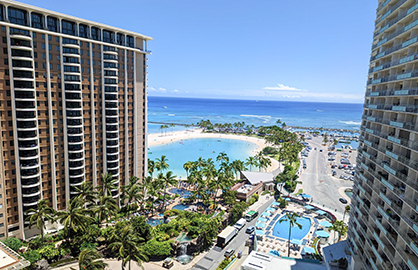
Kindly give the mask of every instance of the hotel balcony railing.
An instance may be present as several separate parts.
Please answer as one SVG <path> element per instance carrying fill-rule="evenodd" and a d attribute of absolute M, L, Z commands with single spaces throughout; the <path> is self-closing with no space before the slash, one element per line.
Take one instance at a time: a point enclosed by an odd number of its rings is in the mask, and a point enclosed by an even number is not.
<path fill-rule="evenodd" d="M 112 155 L 107 157 L 107 161 L 117 161 L 118 160 L 118 156 L 116 155 Z"/>
<path fill-rule="evenodd" d="M 17 57 L 21 57 L 32 58 L 32 52 L 30 51 L 24 50 L 12 49 L 12 58 L 13 56 Z"/>
<path fill-rule="evenodd" d="M 36 128 L 36 123 L 34 121 L 30 120 L 31 121 L 17 121 L 17 128 Z"/>
<path fill-rule="evenodd" d="M 29 197 L 22 197 L 22 201 L 24 204 L 28 204 L 36 202 L 40 200 L 40 199 L 39 195 L 35 195 L 37 196 Z"/>
<path fill-rule="evenodd" d="M 105 94 L 105 100 L 116 100 L 117 102 L 118 96 L 119 95 L 114 94 Z"/>
<path fill-rule="evenodd" d="M 105 110 L 105 114 L 106 116 L 110 116 L 114 115 L 114 116 L 118 115 L 117 111 L 113 110 Z"/>
<path fill-rule="evenodd" d="M 417 53 L 413 53 L 396 59 L 393 59 L 376 67 L 370 68 L 369 70 L 369 74 L 376 72 L 378 72 L 384 70 L 388 68 L 392 68 L 396 66 L 408 63 L 417 59 L 418 59 L 418 55 Z"/>
<path fill-rule="evenodd" d="M 117 139 L 118 137 L 118 133 L 107 133 L 106 135 L 106 139 Z"/>
<path fill-rule="evenodd" d="M 29 79 L 28 78 L 32 79 L 34 78 L 33 73 L 32 71 L 16 70 L 13 71 L 13 76 L 15 79 L 20 78 L 25 78 Z"/>
<path fill-rule="evenodd" d="M 81 117 L 82 115 L 80 111 L 66 111 L 67 118 L 68 117 Z"/>
<path fill-rule="evenodd" d="M 22 186 L 31 186 L 37 184 L 39 184 L 39 180 L 38 177 L 34 177 L 36 178 L 29 178 L 20 180 L 22 181 Z"/>
<path fill-rule="evenodd" d="M 373 109 L 385 110 L 389 111 L 404 112 L 414 113 L 418 113 L 418 105 L 409 105 L 399 104 L 393 105 L 382 103 L 377 103 L 373 104 L 364 104 L 364 108 Z"/>
<path fill-rule="evenodd" d="M 37 132 L 33 130 L 34 131 L 18 131 L 18 137 L 21 138 L 33 138 L 37 137 Z"/>
<path fill-rule="evenodd" d="M 118 60 L 118 56 L 117 55 L 109 54 L 104 53 L 103 55 L 103 59 L 106 60 Z"/>
<path fill-rule="evenodd" d="M 37 145 L 37 141 L 33 140 L 25 141 L 20 141 L 19 139 L 18 146 L 20 148 L 29 148 L 36 147 Z"/>
<path fill-rule="evenodd" d="M 69 151 L 78 151 L 83 149 L 82 145 L 78 144 L 74 144 L 76 145 L 69 145 L 68 148 Z"/>
<path fill-rule="evenodd" d="M 30 32 L 27 30 L 20 29 L 16 28 L 10 28 L 10 34 L 13 35 L 25 36 L 30 38 Z"/>
<path fill-rule="evenodd" d="M 70 160 L 74 160 L 83 158 L 83 154 L 81 153 L 69 153 L 69 158 Z"/>
<path fill-rule="evenodd" d="M 392 26 L 394 24 L 406 16 L 410 14 L 415 10 L 414 7 L 414 6 L 409 9 L 402 12 L 397 16 L 391 20 L 383 27 L 381 29 Z M 390 10 L 384 14 L 378 19 L 376 21 L 375 25 L 377 25 L 378 24 L 388 16 L 394 12 L 397 8 L 407 1 L 408 0 L 400 0 L 400 1 L 390 8 Z M 381 33 L 382 31 L 380 33 L 378 32 L 374 34 L 374 37 Z M 380 10 L 379 8 L 377 12 L 381 11 Z M 388 2 L 390 2 L 390 0 L 385 1 Z M 382 8 L 384 7 L 383 5 Z"/>
<path fill-rule="evenodd" d="M 67 125 L 71 126 L 75 126 L 82 125 L 82 120 L 80 119 L 67 119 Z"/>
<path fill-rule="evenodd" d="M 37 174 L 39 172 L 38 168 L 33 168 L 35 169 L 21 169 L 21 175 L 24 176 L 29 176 Z"/>
<path fill-rule="evenodd" d="M 106 152 L 109 154 L 110 153 L 111 154 L 119 152 L 118 151 L 118 149 L 116 148 L 109 147 L 111 148 L 106 148 Z"/>
<path fill-rule="evenodd" d="M 28 195 L 31 194 L 35 194 L 40 191 L 39 189 L 39 185 L 38 187 L 28 188 L 22 188 L 22 194 Z"/>
<path fill-rule="evenodd" d="M 380 78 L 372 79 L 368 80 L 367 85 L 376 84 L 385 83 L 393 81 L 409 79 L 418 77 L 418 70 L 416 69 L 412 70 L 410 70 L 405 72 L 405 73 L 393 75 L 378 77 Z"/>
<path fill-rule="evenodd" d="M 106 118 L 106 122 L 107 124 L 118 123 L 118 119 L 116 118 Z"/>
<path fill-rule="evenodd" d="M 82 142 L 82 137 L 78 136 L 68 136 L 68 142 L 76 142 L 74 143 Z"/>
<path fill-rule="evenodd" d="M 65 98 L 67 99 L 71 99 L 76 100 L 81 99 L 81 97 L 79 93 L 65 93 Z"/>
<path fill-rule="evenodd" d="M 16 103 L 15 103 L 17 108 L 21 108 L 26 109 L 31 108 L 35 108 L 35 104 L 34 101 L 16 101 Z"/>
<path fill-rule="evenodd" d="M 68 128 L 67 131 L 68 134 L 80 134 L 82 133 L 82 129 L 80 128 Z"/>
<path fill-rule="evenodd" d="M 414 269 L 408 264 L 411 263 L 415 269 L 418 269 L 418 263 L 414 262 L 416 263 L 412 262 L 414 261 L 412 258 L 415 258 L 415 261 L 416 261 L 416 256 L 412 254 L 409 255 L 412 257 L 409 257 L 408 252 L 407 254 L 404 250 L 396 252 L 400 255 L 400 256 L 405 262 L 408 266 L 409 267 L 405 269 Z M 405 268 L 400 268 L 403 269 Z"/>
<path fill-rule="evenodd" d="M 33 111 L 17 111 L 16 114 L 16 118 L 36 118 L 35 112 Z"/>
<path fill-rule="evenodd" d="M 83 177 L 77 177 L 73 178 L 70 178 L 70 185 L 79 185 L 84 181 Z"/>
<path fill-rule="evenodd" d="M 69 166 L 72 167 L 79 167 L 84 165 L 83 161 L 69 161 Z"/>
<path fill-rule="evenodd" d="M 393 46 L 379 53 L 372 56 L 371 55 L 370 62 L 371 62 L 375 60 L 388 55 L 394 52 L 404 48 L 417 42 L 418 40 L 418 35 L 413 35 L 412 37 L 400 44 L 396 45 Z M 377 42 L 377 46 L 379 46 L 388 41 L 388 40 L 386 37 L 385 39 L 378 43 Z M 404 32 L 401 28 L 402 32 L 398 33 L 398 35 Z"/>
<path fill-rule="evenodd" d="M 34 96 L 34 92 L 26 91 L 21 91 L 17 90 L 16 92 L 15 90 L 15 98 L 18 99 L 31 99 L 35 98 Z"/>
<path fill-rule="evenodd" d="M 25 89 L 29 89 L 33 90 L 34 89 L 34 85 L 32 81 L 14 81 L 14 86 L 16 90 L 16 88 Z"/>
<path fill-rule="evenodd" d="M 37 149 L 32 149 L 34 150 L 19 150 L 19 156 L 22 157 L 33 157 L 37 156 Z"/>
<path fill-rule="evenodd" d="M 78 84 L 65 83 L 64 87 L 66 91 L 67 90 L 81 90 L 80 85 Z"/>

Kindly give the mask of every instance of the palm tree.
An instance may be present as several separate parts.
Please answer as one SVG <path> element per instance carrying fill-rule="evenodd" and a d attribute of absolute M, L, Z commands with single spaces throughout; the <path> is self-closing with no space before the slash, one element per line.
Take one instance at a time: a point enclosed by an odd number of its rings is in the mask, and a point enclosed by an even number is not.
<path fill-rule="evenodd" d="M 97 197 L 97 191 L 95 191 L 93 187 L 91 182 L 83 182 L 79 187 L 75 186 L 75 190 L 78 194 L 80 198 L 81 198 L 87 203 L 94 203 Z"/>
<path fill-rule="evenodd" d="M 223 161 L 224 162 L 228 163 L 229 161 L 229 159 L 226 153 L 224 152 L 220 152 L 216 158 L 216 161 L 221 162 Z"/>
<path fill-rule="evenodd" d="M 252 170 L 252 166 L 257 166 L 257 159 L 256 161 L 255 157 L 248 157 L 246 161 L 245 165 L 250 166 L 250 171 Z"/>
<path fill-rule="evenodd" d="M 168 160 L 165 155 L 162 155 L 161 158 L 157 158 L 155 164 L 155 168 L 156 166 L 157 170 L 162 171 L 167 170 L 169 168 L 169 164 L 167 162 Z"/>
<path fill-rule="evenodd" d="M 94 249 L 84 249 L 84 250 L 80 252 L 78 259 L 79 265 L 79 269 L 97 270 L 104 269 L 108 266 L 108 264 L 103 262 L 103 261 L 98 259 L 102 258 L 102 257 L 98 251 Z"/>
<path fill-rule="evenodd" d="M 290 245 L 291 229 L 292 227 L 296 227 L 297 226 L 300 230 L 302 227 L 302 225 L 297 222 L 297 218 L 298 218 L 301 216 L 293 212 L 287 212 L 284 218 L 279 220 L 280 223 L 289 221 L 289 228 L 288 247 L 288 258 L 290 255 Z"/>
<path fill-rule="evenodd" d="M 347 205 L 345 208 L 344 214 L 343 215 L 343 219 L 342 219 L 344 222 L 345 218 L 345 214 L 350 212 L 351 208 L 350 205 Z"/>
<path fill-rule="evenodd" d="M 28 215 L 27 220 L 29 220 L 29 228 L 31 228 L 33 224 L 37 223 L 36 224 L 36 226 L 41 232 L 41 240 L 43 241 L 44 230 L 46 227 L 46 221 L 53 221 L 53 216 L 55 212 L 55 210 L 48 206 L 48 201 L 44 199 L 40 200 L 37 204 L 36 209 L 31 209 L 27 211 Z"/>
<path fill-rule="evenodd" d="M 183 167 L 186 172 L 186 175 L 188 179 L 188 175 L 189 171 L 193 169 L 194 167 L 194 163 L 195 162 L 190 161 L 186 162 L 183 166 Z"/>
<path fill-rule="evenodd" d="M 141 262 L 148 260 L 147 256 L 140 246 L 145 240 L 137 236 L 134 232 L 131 225 L 129 224 L 122 228 L 118 233 L 114 233 L 111 239 L 112 243 L 108 246 L 113 252 L 117 252 L 117 256 L 122 262 L 122 270 L 125 270 L 125 265 L 129 262 L 128 269 L 131 269 L 130 265 L 132 260 L 136 261 L 139 266 L 141 266 Z"/>
<path fill-rule="evenodd" d="M 162 173 L 160 173 L 158 178 L 161 182 L 161 186 L 162 184 L 164 187 L 164 191 L 163 206 L 163 210 L 165 210 L 166 192 L 168 186 L 171 185 L 176 185 L 177 183 L 176 175 L 174 175 L 172 171 L 168 171 L 164 176 Z"/>
<path fill-rule="evenodd" d="M 95 220 L 91 216 L 91 211 L 84 208 L 84 201 L 79 197 L 75 197 L 70 200 L 68 204 L 68 209 L 60 211 L 56 213 L 56 218 L 64 227 L 67 232 L 68 238 L 72 237 L 71 236 L 71 230 L 75 232 L 81 231 L 85 231 L 89 224 Z"/>
<path fill-rule="evenodd" d="M 116 186 L 117 179 L 113 179 L 113 176 L 107 172 L 104 174 L 102 174 L 102 185 L 103 193 L 110 196 L 112 195 L 111 192 L 113 190 L 118 189 L 117 184 Z"/>
<path fill-rule="evenodd" d="M 239 160 L 234 160 L 233 162 L 232 160 L 231 166 L 232 170 L 237 174 L 246 169 L 243 161 Z M 238 176 L 235 178 L 239 178 Z"/>
<path fill-rule="evenodd" d="M 338 243 L 341 239 L 341 237 L 345 235 L 347 231 L 347 226 L 342 220 L 340 221 L 336 220 L 333 224 L 329 229 L 330 230 L 336 231 L 338 234 Z"/>
<path fill-rule="evenodd" d="M 92 210 L 95 216 L 96 216 L 98 226 L 105 219 L 107 223 L 108 218 L 116 213 L 118 209 L 116 200 L 110 196 L 106 196 L 101 194 L 98 198 L 97 204 L 96 204 Z"/>
<path fill-rule="evenodd" d="M 155 162 L 152 160 L 148 159 L 148 175 L 149 173 L 152 178 L 154 171 L 155 173 Z"/>

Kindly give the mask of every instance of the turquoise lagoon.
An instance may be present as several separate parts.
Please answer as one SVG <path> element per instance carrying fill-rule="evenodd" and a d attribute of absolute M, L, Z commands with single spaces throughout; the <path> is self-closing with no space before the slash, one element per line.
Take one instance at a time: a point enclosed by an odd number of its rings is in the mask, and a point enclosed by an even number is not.
<path fill-rule="evenodd" d="M 186 179 L 186 173 L 183 168 L 183 164 L 189 161 L 197 161 L 200 156 L 204 159 L 212 158 L 217 165 L 216 158 L 220 152 L 225 152 L 228 156 L 231 162 L 238 159 L 244 161 L 249 157 L 255 155 L 258 147 L 256 144 L 248 141 L 235 139 L 207 138 L 200 138 L 198 139 L 188 139 L 180 141 L 175 141 L 167 144 L 161 145 L 150 146 L 148 152 L 148 158 L 152 160 L 159 158 L 163 155 L 167 157 L 170 170 L 181 179 Z M 253 172 L 258 168 L 252 168 Z"/>

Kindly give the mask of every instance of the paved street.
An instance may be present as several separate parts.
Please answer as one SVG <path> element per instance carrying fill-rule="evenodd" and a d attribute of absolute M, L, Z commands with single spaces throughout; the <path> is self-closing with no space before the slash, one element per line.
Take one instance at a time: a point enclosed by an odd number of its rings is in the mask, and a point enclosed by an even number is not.
<path fill-rule="evenodd" d="M 344 174 L 343 170 L 333 169 L 337 171 L 337 177 L 333 177 L 331 173 L 330 162 L 328 159 L 328 146 L 322 146 L 322 137 L 313 137 L 313 140 L 306 140 L 312 148 L 307 159 L 306 157 L 307 169 L 303 169 L 300 178 L 303 184 L 302 183 L 303 192 L 312 196 L 314 203 L 327 206 L 335 211 L 343 212 L 346 205 L 341 203 L 338 199 L 341 197 L 347 198 L 342 193 L 344 188 L 352 188 L 353 182 L 349 180 L 338 179 L 340 174 Z M 355 164 L 355 158 L 357 154 L 357 151 L 352 151 L 349 158 L 352 164 Z M 334 162 L 338 165 L 342 154 L 339 151 Z M 348 149 L 343 151 L 348 153 Z M 317 150 L 313 150 L 316 146 Z M 323 152 L 319 152 L 321 148 Z"/>
<path fill-rule="evenodd" d="M 249 235 L 244 232 L 248 226 L 255 225 L 257 219 L 255 219 L 250 222 L 247 222 L 245 227 L 241 229 L 237 236 L 222 250 L 221 248 L 215 246 L 199 261 L 193 266 L 192 270 L 213 270 L 217 268 L 217 266 L 221 263 L 224 258 L 224 254 L 226 249 L 231 248 L 235 249 L 236 253 L 242 247 Z M 260 201 L 250 207 L 250 210 L 257 210 L 260 214 L 273 202 L 273 198 L 271 196 L 267 201 L 266 196 L 260 196 Z M 249 247 L 244 247 L 247 249 Z"/>

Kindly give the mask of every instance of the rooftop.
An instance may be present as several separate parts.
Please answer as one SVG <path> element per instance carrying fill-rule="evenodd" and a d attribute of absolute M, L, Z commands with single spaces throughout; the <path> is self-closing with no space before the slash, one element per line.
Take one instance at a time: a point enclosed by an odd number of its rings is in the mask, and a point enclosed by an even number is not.
<path fill-rule="evenodd" d="M 261 182 L 266 183 L 270 183 L 274 181 L 274 174 L 270 172 L 257 172 L 245 171 L 241 171 L 242 175 L 246 178 L 245 179 L 251 183 L 251 185 L 256 185 L 260 183 Z"/>
<path fill-rule="evenodd" d="M 314 263 L 307 262 L 302 260 L 297 260 L 273 256 L 268 254 L 254 251 L 252 251 L 246 259 L 241 266 L 241 269 L 246 270 L 274 270 L 278 269 L 285 270 L 307 270 L 305 269 L 314 270 L 323 270 L 327 269 L 325 265 Z"/>
<path fill-rule="evenodd" d="M 22 269 L 30 265 L 30 263 L 21 257 L 15 252 L 9 248 L 1 242 L 0 243 L 0 269 L 7 270 L 11 270 L 11 269 L 15 270 Z"/>

